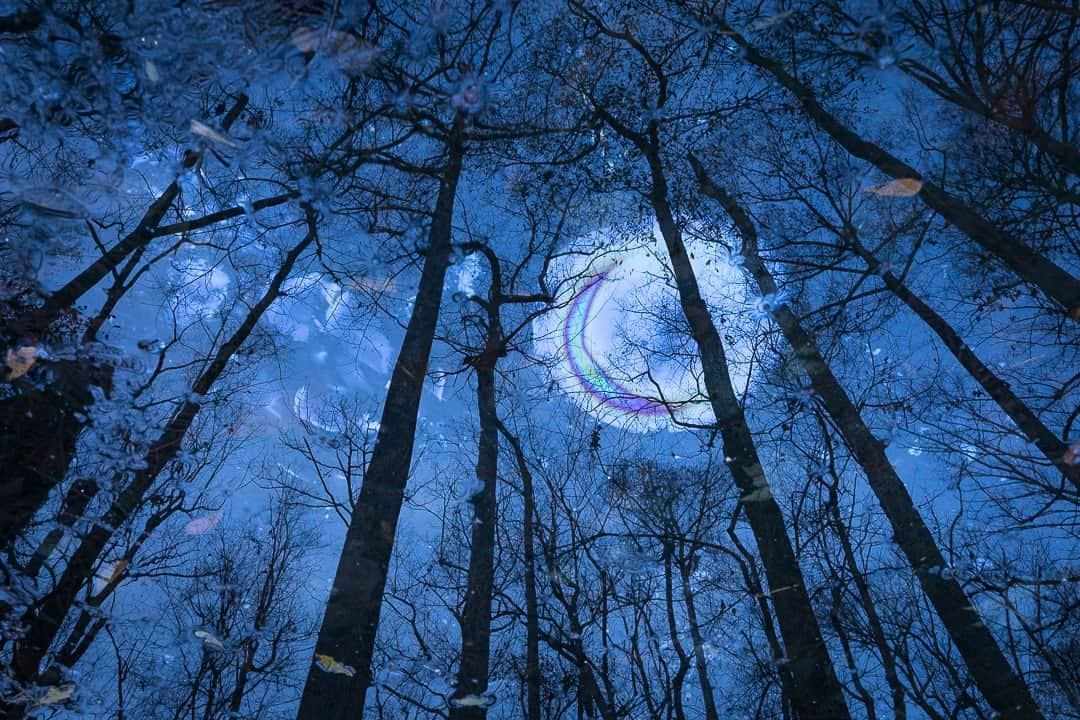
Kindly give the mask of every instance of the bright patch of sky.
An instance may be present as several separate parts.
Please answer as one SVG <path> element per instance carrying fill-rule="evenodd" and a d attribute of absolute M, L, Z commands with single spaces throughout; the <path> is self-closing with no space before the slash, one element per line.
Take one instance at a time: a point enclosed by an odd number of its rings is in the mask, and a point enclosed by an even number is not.
<path fill-rule="evenodd" d="M 567 255 L 553 267 L 553 276 L 560 282 L 554 310 L 533 322 L 534 350 L 550 364 L 557 387 L 583 409 L 603 422 L 642 432 L 677 429 L 679 422 L 694 424 L 714 422 L 694 345 L 686 340 L 678 298 L 658 229 L 654 229 L 654 242 L 600 249 L 588 254 Z M 722 315 L 732 319 L 725 327 L 732 381 L 738 391 L 748 383 L 748 343 L 744 340 L 756 325 L 752 310 L 754 297 L 748 296 L 739 259 L 721 246 L 688 239 L 688 248 L 701 291 L 715 318 Z M 667 339 L 679 336 L 681 345 Z"/>
<path fill-rule="evenodd" d="M 265 320 L 271 327 L 293 343 L 289 369 L 284 379 L 286 397 L 280 402 L 276 396 L 269 399 L 264 409 L 268 416 L 281 420 L 283 410 L 291 411 L 292 415 L 305 424 L 327 430 L 331 429 L 333 413 L 351 398 L 382 386 L 381 379 L 389 373 L 395 350 L 377 322 L 358 318 L 349 310 L 358 304 L 354 293 L 320 275 L 312 273 L 291 279 L 283 287 L 285 294 L 266 313 Z"/>

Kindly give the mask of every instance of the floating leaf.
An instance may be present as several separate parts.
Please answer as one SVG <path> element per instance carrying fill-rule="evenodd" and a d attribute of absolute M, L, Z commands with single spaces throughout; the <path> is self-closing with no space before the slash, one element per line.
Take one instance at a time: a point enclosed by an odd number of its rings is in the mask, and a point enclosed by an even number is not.
<path fill-rule="evenodd" d="M 788 10 L 772 15 L 761 18 L 754 22 L 749 28 L 753 31 L 759 31 L 767 28 L 782 22 L 793 14 L 795 10 L 789 9 Z"/>
<path fill-rule="evenodd" d="M 348 665 L 338 661 L 330 655 L 315 654 L 315 665 L 326 672 L 334 674 L 339 674 L 351 677 L 355 676 L 356 670 Z"/>
<path fill-rule="evenodd" d="M 65 683 L 60 685 L 49 688 L 37 701 L 37 705 L 49 705 L 61 702 L 71 697 L 77 686 L 73 683 Z"/>
<path fill-rule="evenodd" d="M 744 495 L 740 498 L 740 502 L 746 503 L 757 502 L 767 502 L 772 500 L 773 496 L 769 487 L 765 486 Z"/>
<path fill-rule="evenodd" d="M 122 558 L 114 562 L 105 566 L 95 575 L 92 585 L 92 591 L 94 595 L 100 594 L 107 587 L 119 578 L 129 565 L 129 560 Z"/>
<path fill-rule="evenodd" d="M 461 708 L 468 707 L 474 707 L 485 708 L 489 707 L 495 703 L 496 699 L 493 695 L 471 694 L 456 698 L 451 698 L 449 702 L 452 707 L 457 707 Z"/>
<path fill-rule="evenodd" d="M 187 523 L 185 527 L 185 532 L 190 535 L 201 535 L 211 530 L 220 522 L 222 515 L 221 511 L 216 511 L 208 515 L 194 519 Z"/>
<path fill-rule="evenodd" d="M 1063 459 L 1067 465 L 1080 465 L 1080 440 L 1077 440 L 1070 445 L 1065 452 Z"/>
<path fill-rule="evenodd" d="M 322 42 L 324 33 L 322 31 L 304 27 L 296 30 L 292 35 L 291 42 L 296 48 L 302 52 L 309 52 L 318 50 Z"/>
<path fill-rule="evenodd" d="M 205 137 L 213 141 L 233 147 L 238 147 L 236 143 L 232 141 L 214 129 L 198 120 L 192 119 L 190 122 L 190 129 L 192 133 Z"/>
<path fill-rule="evenodd" d="M 876 185 L 866 188 L 866 192 L 889 197 L 910 197 L 919 193 L 923 186 L 923 182 L 915 178 L 898 178 L 881 185 Z"/>
<path fill-rule="evenodd" d="M 225 650 L 225 645 L 219 639 L 209 632 L 202 630 L 197 630 L 192 634 L 197 638 L 203 641 L 204 644 L 218 649 Z"/>
<path fill-rule="evenodd" d="M 8 369 L 7 380 L 14 380 L 27 373 L 36 360 L 37 350 L 35 346 L 24 346 L 14 350 L 8 349 L 5 362 Z"/>
<path fill-rule="evenodd" d="M 317 30 L 304 27 L 294 32 L 290 41 L 300 52 L 317 52 L 331 59 L 343 71 L 355 73 L 362 72 L 371 66 L 380 54 L 379 49 L 368 45 L 348 32 L 338 31 Z"/>

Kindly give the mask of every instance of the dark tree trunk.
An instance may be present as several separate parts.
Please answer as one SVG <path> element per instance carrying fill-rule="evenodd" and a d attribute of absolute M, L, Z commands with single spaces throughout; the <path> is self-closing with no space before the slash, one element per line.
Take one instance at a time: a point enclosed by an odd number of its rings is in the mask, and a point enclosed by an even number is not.
<path fill-rule="evenodd" d="M 958 362 L 1024 434 L 1076 489 L 1080 492 L 1080 465 L 1069 462 L 1066 456 L 1068 446 L 1054 434 L 993 370 L 983 363 L 944 318 L 937 313 L 891 272 L 882 272 L 881 263 L 862 245 L 853 229 L 848 229 L 847 241 L 853 249 L 883 281 L 888 289 L 922 320 L 938 337 Z"/>
<path fill-rule="evenodd" d="M 29 381 L 43 370 L 38 368 L 11 384 L 12 396 L 0 400 L 0 467 L 6 468 L 0 483 L 0 550 L 7 548 L 27 527 L 35 514 L 45 503 L 54 487 L 63 480 L 92 399 L 91 386 L 110 388 L 112 371 L 108 366 L 96 366 L 89 360 L 38 363 L 50 370 L 51 379 L 45 379 L 46 387 L 40 390 Z M 179 185 L 175 180 L 152 204 L 133 231 L 61 288 L 47 297 L 41 307 L 22 313 L 10 313 L 4 320 L 6 327 L 2 333 L 5 348 L 23 342 L 35 345 L 48 335 L 50 326 L 67 312 L 73 311 L 76 302 L 134 252 L 141 252 L 153 237 L 153 233 L 179 194 Z M 227 131 L 247 106 L 248 96 L 241 94 L 222 122 Z M 107 299 L 107 306 L 114 306 L 127 288 L 119 281 Z M 202 155 L 189 151 L 183 161 L 184 170 L 194 167 Z M 100 322 L 95 318 L 88 335 L 92 338 Z"/>
<path fill-rule="evenodd" d="M 682 590 L 690 636 L 693 642 L 695 667 L 701 688 L 705 720 L 720 720 L 708 671 L 708 665 L 704 647 L 704 640 L 698 618 L 695 600 L 691 584 L 690 560 L 687 558 L 680 561 L 679 566 Z"/>
<path fill-rule="evenodd" d="M 664 597 L 665 617 L 671 645 L 679 659 L 671 684 L 671 693 L 675 720 L 686 720 L 684 697 L 685 680 L 691 666 L 690 659 L 685 651 L 679 638 L 679 630 L 675 610 L 673 542 L 670 538 L 665 538 L 663 554 L 664 566 Z"/>
<path fill-rule="evenodd" d="M 463 118 L 458 117 L 448 145 L 448 161 L 443 173 L 428 238 L 428 248 L 413 310 L 392 376 L 375 445 L 351 519 L 314 653 L 327 656 L 353 669 L 353 675 L 328 672 L 313 664 L 309 670 L 297 720 L 354 720 L 363 716 L 382 602 L 398 520 L 411 463 L 418 408 L 442 302 L 445 277 L 450 257 L 453 207 L 464 154 Z"/>
<path fill-rule="evenodd" d="M 706 385 L 722 439 L 727 465 L 737 486 L 761 556 L 787 657 L 786 665 L 790 672 L 791 702 L 800 720 L 838 720 L 850 717 L 841 686 L 824 642 L 802 573 L 790 541 L 782 512 L 771 492 L 742 409 L 730 380 L 724 348 L 700 291 L 680 230 L 676 224 L 669 204 L 666 180 L 658 152 L 653 151 L 648 156 L 652 180 L 650 198 L 670 259 L 682 307 L 698 348 Z"/>
<path fill-rule="evenodd" d="M 852 455 L 863 470 L 869 485 L 879 500 L 893 530 L 895 541 L 915 571 L 921 585 L 987 701 L 1003 720 L 1035 720 L 1043 718 L 1024 681 L 1013 669 L 959 583 L 945 572 L 946 562 L 932 534 L 921 517 L 906 487 L 887 458 L 884 446 L 871 432 L 824 359 L 811 336 L 807 334 L 790 308 L 781 305 L 773 315 L 830 416 L 840 431 Z M 754 278 L 763 294 L 775 293 L 778 287 L 759 255 L 756 229 L 746 211 L 722 188 L 711 182 L 700 163 L 694 160 L 693 165 L 704 192 L 721 204 L 731 217 L 742 238 L 745 266 Z"/>
<path fill-rule="evenodd" d="M 35 368 L 8 387 L 12 395 L 0 401 L 0 485 L 0 549 L 8 549 L 29 526 L 38 510 L 46 503 L 53 488 L 63 480 L 74 452 L 77 439 L 85 423 L 84 415 L 93 400 L 90 390 L 91 385 L 109 386 L 109 374 L 104 368 L 96 368 L 86 361 L 48 363 L 48 368 Z M 47 372 L 46 376 L 39 378 L 38 372 Z"/>
<path fill-rule="evenodd" d="M 842 548 L 844 563 L 851 574 L 862 607 L 866 615 L 871 638 L 881 658 L 883 670 L 890 691 L 894 720 L 907 720 L 907 709 L 905 700 L 906 692 L 899 678 L 895 655 L 887 640 L 882 622 L 871 594 L 869 584 L 858 564 L 848 529 L 841 514 L 838 494 L 835 484 L 830 484 L 828 506 L 834 530 Z"/>
<path fill-rule="evenodd" d="M 777 633 L 769 600 L 769 596 L 762 585 L 753 554 L 744 546 L 737 532 L 737 526 L 741 504 L 733 513 L 727 529 L 728 536 L 738 552 L 732 552 L 728 554 L 738 565 L 746 587 L 756 600 L 757 610 L 762 622 L 762 628 L 774 663 L 777 667 L 777 673 L 784 701 L 781 708 L 784 720 L 792 720 L 792 704 L 791 699 L 794 695 L 790 670 L 781 664 L 784 653 L 782 645 Z"/>
<path fill-rule="evenodd" d="M 526 699 L 526 720 L 541 720 L 541 702 L 540 695 L 541 679 L 539 653 L 539 625 L 538 602 L 535 570 L 536 566 L 535 539 L 534 533 L 535 501 L 533 478 L 520 442 L 517 437 L 511 434 L 500 421 L 499 428 L 512 447 L 523 488 L 523 527 L 524 583 L 526 622 L 526 658 L 525 677 Z"/>
<path fill-rule="evenodd" d="M 892 178 L 920 178 L 922 185 L 918 195 L 925 204 L 983 248 L 997 257 L 1023 279 L 1039 289 L 1049 298 L 1058 303 L 1073 320 L 1080 322 L 1080 280 L 1027 246 L 1009 233 L 990 222 L 947 191 L 922 175 L 914 168 L 877 145 L 864 139 L 844 125 L 821 105 L 812 89 L 787 72 L 779 62 L 763 55 L 740 34 L 722 21 L 719 29 L 731 37 L 745 52 L 746 60 L 770 75 L 781 85 L 791 92 L 809 117 L 850 154 L 871 164 Z"/>
<path fill-rule="evenodd" d="M 35 612 L 31 611 L 22 621 L 27 627 L 26 633 L 17 643 L 12 663 L 16 679 L 22 683 L 32 682 L 36 678 L 41 660 L 52 644 L 80 589 L 91 576 L 105 548 L 117 529 L 124 525 L 142 504 L 161 471 L 179 452 L 184 438 L 201 408 L 201 404 L 189 399 L 178 409 L 145 456 L 145 467 L 136 472 L 130 483 L 116 499 L 102 518 L 84 538 L 68 562 L 60 579 Z M 299 257 L 315 240 L 316 232 L 313 214 L 308 210 L 309 229 L 304 238 L 287 254 L 265 293 L 251 309 L 238 329 L 219 349 L 214 358 L 192 386 L 192 395 L 201 397 L 207 394 L 233 357 L 279 294 Z M 22 712 L 19 706 L 10 708 L 10 712 Z"/>
<path fill-rule="evenodd" d="M 498 428 L 496 397 L 496 363 L 503 349 L 503 339 L 499 320 L 498 273 L 494 272 L 491 292 L 488 299 L 487 337 L 484 349 L 474 363 L 477 377 L 477 400 L 480 429 L 476 478 L 482 489 L 470 501 L 474 509 L 467 586 L 461 625 L 462 646 L 457 685 L 451 699 L 450 720 L 483 720 L 487 713 L 486 706 L 454 702 L 469 695 L 478 699 L 486 693 L 489 673 L 491 610 L 494 579 L 496 524 L 497 520 Z"/>

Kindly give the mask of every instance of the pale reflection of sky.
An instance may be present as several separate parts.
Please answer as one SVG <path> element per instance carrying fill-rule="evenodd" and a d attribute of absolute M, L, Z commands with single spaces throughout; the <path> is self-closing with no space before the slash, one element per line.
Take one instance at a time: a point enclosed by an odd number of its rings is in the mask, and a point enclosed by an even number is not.
<path fill-rule="evenodd" d="M 691 355 L 694 348 L 686 346 L 677 358 L 667 354 L 661 336 L 672 332 L 665 325 L 669 317 L 678 317 L 677 295 L 657 233 L 654 245 L 625 246 L 611 253 L 575 256 L 555 267 L 555 275 L 568 278 L 584 272 L 582 279 L 566 283 L 556 300 L 556 309 L 533 322 L 536 351 L 554 363 L 553 374 L 558 387 L 578 404 L 604 422 L 641 431 L 675 428 L 669 417 L 657 416 L 649 418 L 620 410 L 596 397 L 600 392 L 572 370 L 562 332 L 570 314 L 571 301 L 597 273 L 613 265 L 613 271 L 600 286 L 583 328 L 570 328 L 571 335 L 580 334 L 583 346 L 608 375 L 631 394 L 650 399 L 662 398 L 675 404 L 674 410 L 677 421 L 693 423 L 711 423 L 713 413 L 705 396 L 699 361 Z M 754 331 L 741 269 L 720 246 L 689 241 L 688 245 L 703 297 L 745 334 Z M 739 360 L 746 355 L 745 342 L 737 339 L 728 349 L 733 383 L 739 389 L 747 383 L 747 365 Z"/>

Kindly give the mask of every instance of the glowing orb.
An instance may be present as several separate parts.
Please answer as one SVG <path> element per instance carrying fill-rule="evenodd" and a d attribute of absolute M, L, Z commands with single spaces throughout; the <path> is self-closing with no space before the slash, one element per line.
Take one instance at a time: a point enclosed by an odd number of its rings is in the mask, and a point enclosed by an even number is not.
<path fill-rule="evenodd" d="M 643 397 L 614 378 L 604 369 L 589 347 L 586 331 L 600 288 L 612 273 L 616 266 L 610 266 L 589 280 L 584 287 L 571 301 L 568 314 L 563 324 L 563 342 L 567 352 L 567 359 L 572 372 L 581 382 L 583 389 L 602 404 L 616 410 L 642 416 L 668 415 L 667 405 L 660 401 Z"/>
<path fill-rule="evenodd" d="M 646 245 L 571 254 L 553 269 L 559 286 L 554 310 L 533 322 L 534 349 L 552 368 L 554 385 L 601 421 L 635 430 L 646 431 L 676 427 L 678 422 L 697 424 L 714 422 L 694 344 L 687 331 L 663 246 Z M 726 314 L 724 330 L 733 382 L 738 389 L 747 382 L 746 343 L 738 340 L 747 325 L 748 307 L 739 260 L 717 244 L 691 243 L 689 248 L 700 288 L 715 317 Z"/>

